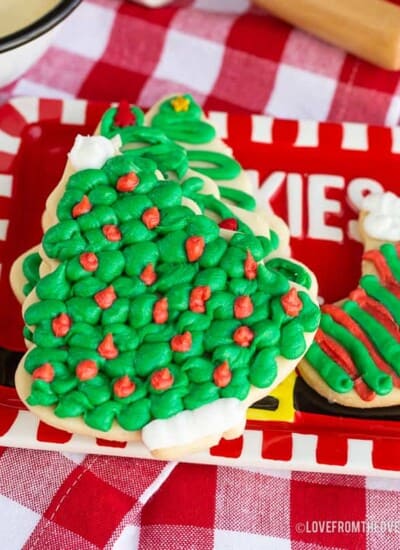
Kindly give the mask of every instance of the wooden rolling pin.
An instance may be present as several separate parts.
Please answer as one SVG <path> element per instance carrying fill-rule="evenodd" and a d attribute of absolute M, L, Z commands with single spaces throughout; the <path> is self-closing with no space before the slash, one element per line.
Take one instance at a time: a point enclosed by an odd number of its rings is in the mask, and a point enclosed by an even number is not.
<path fill-rule="evenodd" d="M 255 4 L 266 9 L 272 14 L 284 20 L 356 55 L 381 67 L 392 70 L 400 70 L 400 7 L 384 0 L 252 0 Z"/>

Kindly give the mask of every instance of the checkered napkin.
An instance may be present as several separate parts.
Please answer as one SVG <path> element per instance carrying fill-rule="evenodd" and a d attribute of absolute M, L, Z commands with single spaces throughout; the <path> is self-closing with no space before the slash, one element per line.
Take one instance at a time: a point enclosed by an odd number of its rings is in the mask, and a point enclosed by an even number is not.
<path fill-rule="evenodd" d="M 115 0 L 83 0 L 82 4 L 65 23 L 44 57 L 18 82 L 0 91 L 0 101 L 14 95 L 28 95 L 48 97 L 80 97 L 96 100 L 117 101 L 123 99 L 148 107 L 163 95 L 181 89 L 192 93 L 206 109 L 268 113 L 279 117 L 342 121 L 347 120 L 390 125 L 397 124 L 400 116 L 400 96 L 399 73 L 381 70 L 297 30 L 255 8 L 249 9 L 249 0 L 177 0 L 164 7 L 154 10 L 127 1 Z"/>
<path fill-rule="evenodd" d="M 80 550 L 102 548 L 153 550 L 198 549 L 232 550 L 365 548 L 393 549 L 399 547 L 399 526 L 395 522 L 398 515 L 400 485 L 398 481 L 372 478 L 286 472 L 257 471 L 214 466 L 179 464 L 112 457 L 75 455 L 3 448 L 0 452 L 0 548 L 5 550 L 26 549 Z M 162 95 L 181 89 L 192 93 L 206 109 L 266 113 L 282 117 L 341 121 L 348 120 L 390 125 L 397 124 L 400 114 L 399 74 L 378 69 L 321 42 L 249 6 L 247 0 L 179 0 L 155 11 L 120 0 L 85 0 L 64 24 L 47 53 L 23 78 L 0 91 L 0 102 L 19 95 L 117 101 L 123 99 L 148 107 Z"/>

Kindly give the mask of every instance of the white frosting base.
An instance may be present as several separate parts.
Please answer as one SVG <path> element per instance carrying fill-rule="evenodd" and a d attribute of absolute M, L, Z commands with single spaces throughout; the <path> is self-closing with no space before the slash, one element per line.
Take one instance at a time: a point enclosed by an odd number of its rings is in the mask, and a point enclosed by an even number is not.
<path fill-rule="evenodd" d="M 366 196 L 362 202 L 361 209 L 368 212 L 363 221 L 363 226 L 366 233 L 371 237 L 382 240 L 391 241 L 396 241 L 400 240 L 400 198 L 390 191 L 383 193 L 372 193 Z"/>
<path fill-rule="evenodd" d="M 197 440 L 208 436 L 217 435 L 221 437 L 224 432 L 233 427 L 243 423 L 244 416 L 246 407 L 243 402 L 235 398 L 222 398 L 218 400 L 200 407 L 191 411 L 187 410 L 181 412 L 171 418 L 154 420 L 144 427 L 142 431 L 142 438 L 144 443 L 150 451 L 152 450 L 185 445 L 189 445 L 193 442 Z"/>
<path fill-rule="evenodd" d="M 71 163 L 75 170 L 79 171 L 90 168 L 101 168 L 109 158 L 114 157 L 119 151 L 121 144 L 120 136 L 110 139 L 99 135 L 91 136 L 87 136 L 77 135 L 73 146 L 68 156 Z"/>

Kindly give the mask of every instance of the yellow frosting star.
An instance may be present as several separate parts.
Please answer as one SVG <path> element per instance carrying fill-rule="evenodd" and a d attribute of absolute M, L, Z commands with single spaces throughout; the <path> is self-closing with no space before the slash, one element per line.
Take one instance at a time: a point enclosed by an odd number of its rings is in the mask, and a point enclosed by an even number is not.
<path fill-rule="evenodd" d="M 189 110 L 190 103 L 190 99 L 183 97 L 185 96 L 178 96 L 171 100 L 171 104 L 175 112 L 184 112 Z"/>

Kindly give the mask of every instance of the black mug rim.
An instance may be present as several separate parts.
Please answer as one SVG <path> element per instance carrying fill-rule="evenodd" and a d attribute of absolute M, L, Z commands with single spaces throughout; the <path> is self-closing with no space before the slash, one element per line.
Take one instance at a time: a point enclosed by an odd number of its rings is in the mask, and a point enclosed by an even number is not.
<path fill-rule="evenodd" d="M 0 53 L 14 49 L 37 38 L 50 30 L 58 24 L 64 19 L 80 4 L 82 0 L 60 0 L 60 2 L 52 9 L 39 19 L 19 30 L 6 36 L 0 37 Z"/>

